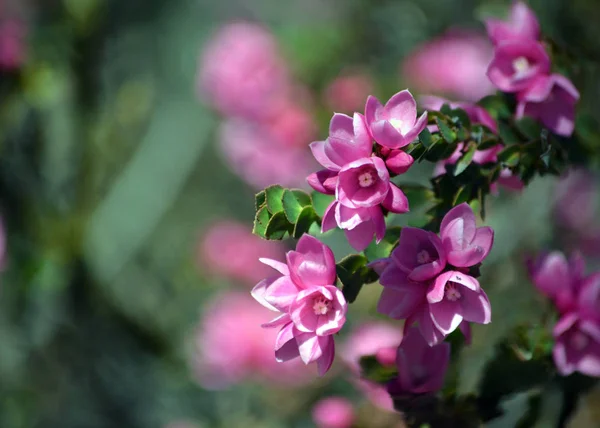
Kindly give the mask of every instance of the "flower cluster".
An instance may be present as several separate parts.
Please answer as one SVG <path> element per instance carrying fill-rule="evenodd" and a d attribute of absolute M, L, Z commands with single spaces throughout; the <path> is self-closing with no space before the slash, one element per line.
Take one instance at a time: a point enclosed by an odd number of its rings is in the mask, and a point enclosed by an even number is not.
<path fill-rule="evenodd" d="M 523 2 L 518 2 L 513 5 L 508 21 L 490 19 L 485 22 L 488 34 L 495 46 L 494 56 L 487 70 L 487 74 L 492 83 L 503 92 L 516 93 L 517 103 L 516 117 L 530 116 L 540 121 L 549 129 L 560 136 L 569 136 L 573 133 L 575 121 L 575 106 L 579 98 L 579 93 L 572 83 L 564 76 L 551 72 L 551 60 L 540 40 L 540 26 L 534 14 Z"/>
<path fill-rule="evenodd" d="M 287 253 L 287 264 L 269 259 L 260 259 L 263 263 L 278 271 L 280 275 L 268 278 L 258 283 L 252 291 L 252 296 L 264 306 L 281 314 L 262 326 L 268 328 L 281 327 L 275 342 L 275 353 L 277 361 L 286 361 L 300 356 L 305 365 L 316 361 L 319 375 L 325 374 L 331 366 L 335 352 L 333 335 L 341 329 L 346 319 L 347 303 L 342 293 L 336 286 L 336 268 L 335 259 L 331 249 L 310 235 L 303 235 L 298 242 L 296 250 Z"/>
<path fill-rule="evenodd" d="M 408 200 L 402 191 L 390 181 L 390 176 L 401 174 L 407 171 L 415 160 L 401 149 L 414 141 L 427 124 L 427 111 L 417 118 L 417 108 L 415 100 L 407 89 L 396 94 L 383 106 L 373 95 L 368 98 L 364 115 L 355 112 L 353 117 L 336 113 L 331 120 L 329 137 L 324 141 L 313 142 L 310 147 L 315 158 L 325 169 L 310 175 L 307 180 L 311 187 L 324 194 L 335 195 L 335 199 L 324 213 L 322 224 L 322 232 L 338 227 L 344 230 L 351 246 L 359 251 L 365 250 L 375 235 L 378 243 L 383 238 L 385 231 L 384 210 L 395 213 L 406 213 L 409 209 Z"/>
<path fill-rule="evenodd" d="M 554 303 L 561 317 L 552 330 L 555 341 L 553 352 L 554 362 L 559 372 L 563 375 L 568 375 L 576 371 L 591 376 L 600 377 L 600 272 L 585 276 L 585 264 L 582 258 L 577 254 L 572 255 L 568 261 L 560 251 L 541 255 L 529 263 L 530 275 L 535 286 Z"/>
<path fill-rule="evenodd" d="M 252 186 L 258 188 L 277 183 L 297 187 L 310 169 L 310 157 L 305 153 L 306 142 L 312 140 L 315 130 L 315 124 L 305 105 L 310 104 L 307 90 L 294 82 L 272 34 L 260 25 L 236 21 L 221 28 L 207 46 L 200 60 L 197 84 L 199 95 L 227 119 L 222 123 L 219 134 L 223 156 L 232 169 Z"/>
<path fill-rule="evenodd" d="M 420 332 L 430 345 L 435 345 L 460 326 L 468 337 L 468 322 L 486 324 L 491 321 L 491 306 L 486 294 L 481 288 L 479 283 L 471 274 L 471 269 L 479 265 L 489 255 L 493 242 L 493 230 L 489 227 L 477 227 L 474 213 L 468 204 L 463 203 L 450 210 L 442 220 L 439 237 L 435 233 L 416 228 L 404 227 L 401 232 L 399 245 L 394 250 L 389 258 L 374 262 L 373 266 L 380 275 L 380 282 L 384 289 L 378 304 L 378 311 L 395 319 L 406 319 L 405 328 L 417 322 Z"/>

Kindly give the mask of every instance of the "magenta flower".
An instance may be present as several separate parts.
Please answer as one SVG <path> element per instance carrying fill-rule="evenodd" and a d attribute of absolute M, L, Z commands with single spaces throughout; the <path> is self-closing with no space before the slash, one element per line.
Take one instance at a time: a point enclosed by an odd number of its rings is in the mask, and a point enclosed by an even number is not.
<path fill-rule="evenodd" d="M 395 149 L 403 147 L 415 140 L 427 124 L 427 112 L 424 112 L 417 120 L 417 108 L 416 103 L 411 93 L 407 90 L 404 90 L 391 97 L 385 105 L 382 105 L 378 99 L 372 96 L 367 99 L 365 110 L 365 118 L 371 134 L 377 143 L 385 147 Z"/>
<path fill-rule="evenodd" d="M 579 93 L 573 84 L 564 76 L 557 74 L 553 74 L 549 76 L 540 76 L 533 81 L 525 90 L 517 95 L 518 101 L 516 113 L 517 118 L 528 116 L 538 119 L 549 129 L 556 134 L 563 136 L 569 136 L 573 133 L 575 124 L 575 108 L 576 104 L 579 99 Z"/>
<path fill-rule="evenodd" d="M 464 110 L 470 120 L 474 124 L 480 124 L 485 126 L 495 133 L 497 133 L 497 126 L 496 122 L 490 114 L 482 107 L 470 102 L 453 102 L 438 96 L 427 95 L 419 97 L 419 102 L 425 109 L 439 111 L 445 103 L 454 109 L 458 108 Z"/>
<path fill-rule="evenodd" d="M 282 326 L 275 343 L 275 354 L 278 361 L 286 361 L 300 356 L 305 365 L 316 361 L 320 376 L 325 374 L 331 366 L 334 356 L 334 340 L 332 335 L 340 330 L 345 322 L 347 304 L 341 291 L 334 285 L 336 280 L 335 260 L 331 250 L 315 238 L 305 234 L 298 242 L 296 251 L 287 252 L 287 264 L 268 259 L 260 260 L 278 271 L 281 275 L 265 279 L 257 284 L 252 291 L 253 297 L 265 307 L 280 312 L 279 316 L 262 326 L 267 327 Z"/>
<path fill-rule="evenodd" d="M 540 36 L 540 26 L 534 13 L 524 2 L 514 2 L 511 8 L 509 19 L 506 21 L 495 19 L 487 19 L 485 23 L 488 34 L 493 43 L 496 45 L 506 41 L 519 40 L 538 40 Z"/>
<path fill-rule="evenodd" d="M 502 91 L 507 92 L 516 92 L 528 89 L 537 78 L 545 75 L 550 72 L 550 59 L 546 52 L 541 44 L 535 41 L 507 41 L 496 47 L 493 59 L 488 68 L 487 75 L 493 84 Z"/>
<path fill-rule="evenodd" d="M 200 60 L 197 81 L 198 90 L 222 115 L 249 118 L 263 117 L 271 113 L 277 106 L 277 102 L 289 89 L 289 76 L 278 49 L 277 42 L 269 31 L 259 25 L 246 22 L 233 22 L 222 27 L 207 44 Z"/>
<path fill-rule="evenodd" d="M 385 235 L 385 222 L 381 206 L 393 213 L 404 213 L 408 211 L 408 200 L 402 191 L 394 184 L 390 182 L 389 175 L 385 162 L 379 157 L 372 156 L 372 142 L 363 116 L 357 113 L 352 117 L 335 113 L 330 124 L 330 134 L 327 140 L 314 142 L 310 145 L 313 155 L 325 169 L 307 176 L 308 184 L 320 193 L 336 195 L 336 199 L 327 209 L 322 220 L 322 231 L 325 232 L 337 226 L 344 230 L 350 243 L 356 250 L 361 251 L 367 247 L 375 235 L 378 243 Z"/>
<path fill-rule="evenodd" d="M 356 418 L 355 412 L 351 402 L 344 398 L 340 397 L 328 397 L 317 402 L 313 409 L 312 414 L 313 420 L 318 428 L 350 428 L 353 424 Z"/>
<path fill-rule="evenodd" d="M 401 150 L 381 150 L 382 152 L 386 152 L 385 163 L 389 171 L 395 174 L 399 175 L 407 172 L 414 162 L 414 158 L 409 154 Z"/>
<path fill-rule="evenodd" d="M 542 254 L 535 259 L 528 262 L 528 268 L 531 279 L 537 289 L 550 299 L 551 299 L 561 314 L 567 313 L 575 310 L 577 306 L 577 301 L 584 278 L 585 263 L 582 257 L 578 253 L 574 253 L 568 261 L 561 252 L 556 251 L 546 254 Z"/>
<path fill-rule="evenodd" d="M 398 377 L 389 384 L 388 389 L 392 396 L 398 396 L 414 394 L 424 394 L 435 393 L 443 387 L 445 375 L 449 364 L 450 356 L 450 345 L 444 342 L 431 347 L 423 338 L 416 328 L 409 328 L 406 333 L 397 351 L 396 363 L 398 370 Z"/>
<path fill-rule="evenodd" d="M 597 273 L 586 278 L 583 282 L 578 296 L 576 310 L 563 315 L 554 328 L 553 333 L 556 340 L 553 352 L 554 360 L 559 372 L 563 375 L 568 375 L 576 371 L 580 372 L 589 376 L 600 377 L 600 274 Z"/>
<path fill-rule="evenodd" d="M 408 274 L 407 279 L 413 281 L 424 281 L 435 278 L 444 268 L 446 264 L 446 255 L 441 240 L 435 233 L 416 228 L 405 227 L 401 230 L 400 241 L 398 247 L 393 252 L 391 256 L 398 267 L 404 272 Z"/>
<path fill-rule="evenodd" d="M 494 93 L 494 88 L 486 75 L 486 70 L 493 55 L 493 48 L 489 40 L 476 32 L 458 31 L 454 30 L 415 48 L 415 51 L 406 58 L 402 68 L 403 74 L 410 87 L 421 93 L 434 93 L 474 102 L 487 95 Z"/>
<path fill-rule="evenodd" d="M 28 29 L 26 23 L 17 18 L 4 20 L 0 25 L 0 68 L 7 70 L 13 70 L 22 66 L 26 60 L 27 46 L 27 37 Z"/>

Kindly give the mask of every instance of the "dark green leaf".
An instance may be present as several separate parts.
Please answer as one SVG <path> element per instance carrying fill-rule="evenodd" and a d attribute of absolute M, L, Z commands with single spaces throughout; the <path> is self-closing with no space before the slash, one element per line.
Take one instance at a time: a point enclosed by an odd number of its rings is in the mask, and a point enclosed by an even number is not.
<path fill-rule="evenodd" d="M 300 238 L 303 234 L 308 232 L 312 224 L 320 221 L 319 217 L 312 206 L 308 205 L 303 208 L 300 212 L 297 218 L 293 231 L 293 236 L 296 238 Z"/>
<path fill-rule="evenodd" d="M 284 189 L 279 185 L 268 186 L 265 190 L 266 196 L 266 202 L 270 213 L 273 214 L 277 213 L 283 210 L 282 197 L 283 197 Z"/>
<path fill-rule="evenodd" d="M 283 238 L 286 234 L 292 230 L 292 225 L 287 219 L 284 212 L 280 211 L 273 215 L 269 221 L 266 228 L 265 235 L 267 239 L 274 240 L 279 240 Z"/>
<path fill-rule="evenodd" d="M 460 124 L 462 128 L 469 129 L 471 126 L 471 122 L 468 115 L 463 109 L 457 108 L 458 109 L 453 109 L 449 114 L 449 115 L 454 123 L 459 124 Z"/>
<path fill-rule="evenodd" d="M 355 255 L 350 255 L 341 260 L 336 266 L 336 271 L 339 279 L 342 284 L 342 291 L 347 302 L 351 303 L 355 300 L 364 284 L 373 282 L 377 280 L 377 276 L 374 271 L 366 266 L 368 260 L 364 255 L 354 254 Z"/>
<path fill-rule="evenodd" d="M 257 211 L 265 204 L 266 200 L 266 194 L 264 190 L 261 191 L 255 195 L 255 211 Z"/>
<path fill-rule="evenodd" d="M 401 185 L 400 187 L 406 196 L 409 202 L 410 209 L 413 210 L 427 203 L 431 203 L 435 201 L 435 194 L 433 190 L 428 187 L 423 186 L 419 185 Z"/>
<path fill-rule="evenodd" d="M 391 227 L 386 230 L 386 234 L 380 243 L 378 244 L 374 241 L 370 244 L 364 252 L 365 255 L 370 262 L 382 258 L 387 258 L 397 244 L 399 240 L 401 229 L 401 227 Z"/>
<path fill-rule="evenodd" d="M 464 202 L 468 202 L 471 200 L 472 196 L 472 184 L 466 184 L 468 185 L 461 186 L 455 196 L 452 205 L 455 206 L 460 204 Z"/>
<path fill-rule="evenodd" d="M 492 138 L 487 138 L 482 141 L 478 146 L 478 150 L 486 150 L 492 148 L 496 146 L 500 143 L 497 138 L 491 137 Z"/>
<path fill-rule="evenodd" d="M 436 118 L 436 124 L 437 122 L 439 132 L 446 142 L 451 143 L 455 142 L 456 140 L 456 134 L 449 126 L 445 121 L 439 118 Z"/>
<path fill-rule="evenodd" d="M 469 137 L 469 133 L 467 129 L 462 127 L 459 127 L 456 132 L 456 137 L 457 141 L 464 141 L 468 139 Z"/>
<path fill-rule="evenodd" d="M 361 376 L 362 377 L 376 383 L 385 384 L 399 375 L 395 366 L 384 366 L 380 364 L 375 356 L 365 356 L 360 358 Z"/>
<path fill-rule="evenodd" d="M 427 150 L 423 144 L 415 144 L 406 152 L 409 154 L 416 160 L 414 161 L 420 161 Z"/>
<path fill-rule="evenodd" d="M 498 155 L 498 160 L 507 166 L 512 167 L 517 165 L 521 156 L 520 149 L 522 148 L 518 145 L 513 145 L 507 147 L 501 151 Z"/>
<path fill-rule="evenodd" d="M 460 157 L 456 164 L 454 172 L 454 176 L 460 175 L 470 164 L 477 149 L 477 147 L 475 144 L 471 144 L 468 148 L 466 152 Z"/>
<path fill-rule="evenodd" d="M 283 210 L 289 222 L 293 224 L 297 222 L 298 217 L 303 208 L 311 203 L 310 196 L 304 192 L 299 190 L 293 190 L 285 189 L 283 195 L 282 200 L 283 206 Z"/>
<path fill-rule="evenodd" d="M 430 132 L 426 126 L 421 133 L 419 135 L 419 139 L 422 144 L 425 148 L 429 148 L 433 143 L 432 136 Z"/>
<path fill-rule="evenodd" d="M 253 234 L 254 234 L 262 238 L 266 238 L 266 228 L 269 221 L 270 217 L 267 207 L 264 206 L 258 210 L 255 217 L 253 229 Z"/>
<path fill-rule="evenodd" d="M 515 122 L 516 128 L 525 136 L 530 140 L 534 140 L 539 139 L 542 132 L 542 128 L 538 121 L 528 116 L 526 116 Z"/>
<path fill-rule="evenodd" d="M 477 104 L 485 109 L 497 120 L 500 118 L 510 118 L 513 114 L 510 107 L 507 104 L 505 99 L 502 95 L 498 94 L 487 96 L 480 100 Z"/>
<path fill-rule="evenodd" d="M 498 126 L 500 138 L 501 138 L 505 145 L 511 145 L 521 143 L 521 139 L 516 132 L 512 129 L 510 125 L 505 122 L 498 122 Z"/>

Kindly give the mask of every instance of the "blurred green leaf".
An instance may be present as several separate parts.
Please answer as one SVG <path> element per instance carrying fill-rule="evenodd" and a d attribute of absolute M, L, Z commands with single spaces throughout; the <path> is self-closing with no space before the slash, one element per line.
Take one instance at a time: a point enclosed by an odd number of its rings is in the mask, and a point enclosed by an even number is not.
<path fill-rule="evenodd" d="M 521 152 L 521 147 L 517 145 L 513 145 L 507 147 L 498 153 L 498 160 L 507 166 L 512 167 L 516 166 L 519 162 L 521 155 L 520 150 Z"/>
<path fill-rule="evenodd" d="M 542 132 L 542 127 L 538 121 L 528 116 L 526 116 L 515 122 L 516 128 L 525 136 L 530 140 L 534 140 L 539 139 Z"/>
<path fill-rule="evenodd" d="M 455 131 L 451 129 L 447 123 L 443 120 L 438 117 L 436 119 L 436 124 L 437 122 L 439 132 L 446 142 L 451 143 L 455 142 L 457 137 Z"/>
<path fill-rule="evenodd" d="M 361 369 L 361 377 L 362 377 L 378 384 L 385 384 L 398 376 L 398 372 L 396 366 L 384 366 L 380 364 L 375 356 L 370 355 L 368 356 L 364 356 L 360 358 L 359 362 Z"/>
<path fill-rule="evenodd" d="M 421 133 L 419 135 L 419 139 L 422 144 L 425 148 L 429 148 L 433 143 L 432 136 L 429 130 L 428 130 L 426 126 Z"/>
<path fill-rule="evenodd" d="M 521 139 L 508 123 L 502 121 L 498 123 L 498 129 L 500 137 L 505 145 L 512 145 L 520 143 Z"/>

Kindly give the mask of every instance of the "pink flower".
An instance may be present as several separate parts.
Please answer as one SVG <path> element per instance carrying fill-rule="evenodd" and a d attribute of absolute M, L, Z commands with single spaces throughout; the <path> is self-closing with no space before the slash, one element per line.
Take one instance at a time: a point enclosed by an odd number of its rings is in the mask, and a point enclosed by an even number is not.
<path fill-rule="evenodd" d="M 463 203 L 449 211 L 442 220 L 439 237 L 431 232 L 406 227 L 402 229 L 399 245 L 387 260 L 375 262 L 372 267 L 380 274 L 379 281 L 384 288 L 378 304 L 378 311 L 395 319 L 406 319 L 405 328 L 417 322 L 422 335 L 430 345 L 437 343 L 460 326 L 468 340 L 469 335 L 467 321 L 485 324 L 491 322 L 491 306 L 487 297 L 476 279 L 467 274 L 469 268 L 482 262 L 489 253 L 493 243 L 493 230 L 488 227 L 476 227 L 475 215 L 468 204 Z"/>
<path fill-rule="evenodd" d="M 208 304 L 204 312 L 203 317 L 196 330 L 195 339 L 195 351 L 192 361 L 192 368 L 201 386 L 208 389 L 223 389 L 247 379 L 264 380 L 278 384 L 291 386 L 306 383 L 311 375 L 299 361 L 284 365 L 277 363 L 273 355 L 273 343 L 277 335 L 276 330 L 264 330 L 259 326 L 270 319 L 271 312 L 257 305 L 246 292 L 225 292 L 214 297 Z"/>
<path fill-rule="evenodd" d="M 12 70 L 22 66 L 26 58 L 26 46 L 27 28 L 24 22 L 17 19 L 10 19 L 0 23 L 0 68 L 7 70 Z"/>
<path fill-rule="evenodd" d="M 259 124 L 237 119 L 231 119 L 221 124 L 220 133 L 220 148 L 224 159 L 232 171 L 242 178 L 253 187 L 259 189 L 274 184 L 280 184 L 287 187 L 297 187 L 302 184 L 311 167 L 311 161 L 306 151 L 299 148 L 292 148 L 279 141 L 275 140 L 270 132 Z"/>
<path fill-rule="evenodd" d="M 281 275 L 268 278 L 258 283 L 252 291 L 253 297 L 264 306 L 274 311 L 280 312 L 279 316 L 262 326 L 267 327 L 282 326 L 275 342 L 275 354 L 278 361 L 286 361 L 300 356 L 305 365 L 316 361 L 319 375 L 324 375 L 330 368 L 335 354 L 333 334 L 337 333 L 343 326 L 347 309 L 347 304 L 341 291 L 334 285 L 336 281 L 336 266 L 332 251 L 314 237 L 305 234 L 298 242 L 297 249 L 287 253 L 287 264 L 268 259 L 261 259 L 262 262 L 278 271 Z"/>
<path fill-rule="evenodd" d="M 245 225 L 231 220 L 223 220 L 212 224 L 202 239 L 198 248 L 198 261 L 203 267 L 211 272 L 231 278 L 244 284 L 254 284 L 269 274 L 270 269 L 258 261 L 257 256 L 275 259 L 284 254 L 284 248 L 280 242 L 263 240 L 251 233 Z"/>
<path fill-rule="evenodd" d="M 488 34 L 493 43 L 497 45 L 503 42 L 513 40 L 538 40 L 540 36 L 540 26 L 534 13 L 524 2 L 514 2 L 511 8 L 509 19 L 506 21 L 495 19 L 487 19 L 485 22 Z"/>
<path fill-rule="evenodd" d="M 588 277 L 583 283 L 577 299 L 577 305 L 576 309 L 563 315 L 554 328 L 553 333 L 556 340 L 553 352 L 554 360 L 558 370 L 563 375 L 568 375 L 577 371 L 589 376 L 600 377 L 600 274 L 596 273 Z"/>
<path fill-rule="evenodd" d="M 579 93 L 575 87 L 568 79 L 561 75 L 557 74 L 553 74 L 549 76 L 539 76 L 528 85 L 525 90 L 517 95 L 518 101 L 516 113 L 516 117 L 520 118 L 524 116 L 529 116 L 539 120 L 549 129 L 556 134 L 563 136 L 569 136 L 573 133 L 575 125 L 575 108 L 576 104 L 579 99 Z"/>
<path fill-rule="evenodd" d="M 537 289 L 552 300 L 561 314 L 575 310 L 577 306 L 577 301 L 584 277 L 585 263 L 582 257 L 576 253 L 571 256 L 570 260 L 567 260 L 561 252 L 556 251 L 546 254 L 542 254 L 535 259 L 528 262 L 529 275 Z"/>
<path fill-rule="evenodd" d="M 330 134 L 327 140 L 314 142 L 310 145 L 313 155 L 320 164 L 326 168 L 307 177 L 308 184 L 321 193 L 336 195 L 336 199 L 327 209 L 322 220 L 322 231 L 325 232 L 337 226 L 344 230 L 350 243 L 356 250 L 361 251 L 367 247 L 375 234 L 378 242 L 382 239 L 385 233 L 385 221 L 380 205 L 389 211 L 396 213 L 404 213 L 408 211 L 408 201 L 405 195 L 395 184 L 391 183 L 386 164 L 381 158 L 372 155 L 373 145 L 363 116 L 357 113 L 351 118 L 346 115 L 335 113 L 330 124 Z"/>
<path fill-rule="evenodd" d="M 427 124 L 427 112 L 424 112 L 417 120 L 417 108 L 416 103 L 412 95 L 407 89 L 392 96 L 385 105 L 382 105 L 378 99 L 372 96 L 367 99 L 365 110 L 365 118 L 371 134 L 376 141 L 383 146 L 393 149 L 404 147 L 414 141 Z"/>
<path fill-rule="evenodd" d="M 380 363 L 384 365 L 395 365 L 395 360 L 396 350 L 402 339 L 402 329 L 387 323 L 379 322 L 373 322 L 362 325 L 353 331 L 345 343 L 341 354 L 345 362 L 348 366 L 354 378 L 354 382 L 359 390 L 363 392 L 368 399 L 375 405 L 385 410 L 393 411 L 393 403 L 385 387 L 370 381 L 360 378 L 361 371 L 359 362 L 361 357 L 372 355 L 376 355 Z M 389 354 L 392 353 L 392 361 L 389 361 Z"/>
<path fill-rule="evenodd" d="M 393 150 L 382 148 L 381 152 L 383 157 L 383 153 L 386 153 L 384 157 L 386 166 L 391 173 L 394 174 L 399 175 L 407 172 L 414 162 L 414 158 L 410 155 L 402 150 Z"/>
<path fill-rule="evenodd" d="M 415 327 L 408 329 L 397 351 L 396 363 L 398 370 L 398 377 L 387 387 L 392 396 L 416 394 L 428 394 L 437 392 L 443 387 L 445 375 L 449 364 L 450 356 L 450 345 L 445 342 L 431 347 L 419 333 Z"/>
<path fill-rule="evenodd" d="M 288 74 L 279 53 L 277 44 L 271 33 L 260 25 L 247 22 L 233 22 L 220 29 L 208 43 L 200 60 L 197 82 L 198 89 L 220 113 L 227 116 L 262 117 L 277 107 L 277 102 L 288 89 Z"/>
<path fill-rule="evenodd" d="M 423 45 L 417 47 L 414 52 L 405 59 L 403 66 L 403 73 L 410 87 L 422 93 L 434 93 L 446 95 L 469 101 L 477 101 L 487 95 L 494 93 L 494 88 L 485 74 L 493 54 L 492 44 L 484 37 L 475 32 L 466 32 L 461 30 L 449 32 Z"/>
<path fill-rule="evenodd" d="M 277 142 L 283 149 L 290 148 L 294 149 L 298 148 L 305 149 L 310 141 L 312 141 L 316 133 L 316 125 L 312 117 L 306 109 L 289 101 L 284 101 L 278 108 L 277 112 L 271 116 L 264 119 L 261 123 L 266 131 L 268 131 L 272 139 Z"/>
<path fill-rule="evenodd" d="M 350 428 L 353 424 L 355 420 L 355 413 L 352 405 L 347 399 L 340 397 L 328 397 L 317 402 L 313 409 L 312 414 L 315 425 L 319 428 Z"/>
<path fill-rule="evenodd" d="M 364 101 L 373 90 L 373 84 L 369 75 L 363 74 L 350 74 L 338 76 L 334 79 L 325 90 L 325 102 L 328 107 L 334 111 L 350 113 L 362 109 Z"/>
<path fill-rule="evenodd" d="M 550 59 L 543 46 L 536 41 L 528 41 L 520 40 L 518 41 L 508 41 L 503 43 L 496 47 L 494 57 L 487 70 L 487 75 L 493 84 L 502 91 L 507 92 L 518 92 L 529 88 L 536 79 L 549 73 L 550 71 Z"/>
<path fill-rule="evenodd" d="M 561 176 L 555 187 L 554 196 L 554 204 L 553 209 L 555 219 L 559 226 L 582 235 L 589 233 L 589 230 L 593 228 L 596 218 L 597 211 L 600 206 L 600 190 L 597 184 L 596 177 L 590 171 L 583 169 L 572 169 Z"/>
<path fill-rule="evenodd" d="M 429 95 L 419 97 L 419 102 L 423 108 L 430 110 L 439 111 L 444 104 L 448 104 L 451 108 L 456 109 L 456 108 L 464 110 L 470 120 L 474 124 L 480 124 L 485 126 L 495 133 L 497 133 L 497 124 L 491 115 L 482 107 L 470 102 L 456 102 L 450 101 L 441 97 Z"/>

